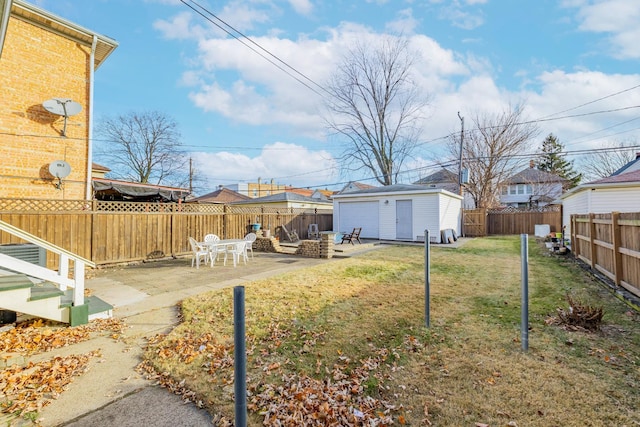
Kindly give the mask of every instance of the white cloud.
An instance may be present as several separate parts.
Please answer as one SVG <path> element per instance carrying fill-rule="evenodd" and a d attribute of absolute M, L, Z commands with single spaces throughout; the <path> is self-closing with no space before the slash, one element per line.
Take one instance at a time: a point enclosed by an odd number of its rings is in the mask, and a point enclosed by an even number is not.
<path fill-rule="evenodd" d="M 578 28 L 582 31 L 609 34 L 608 40 L 612 47 L 612 56 L 622 59 L 640 58 L 640 29 L 639 25 L 640 19 L 640 9 L 637 0 L 610 0 L 596 2 L 574 1 L 562 3 L 565 7 L 578 8 L 577 17 L 580 23 Z"/>
<path fill-rule="evenodd" d="M 274 179 L 278 184 L 305 186 L 321 185 L 335 181 L 337 177 L 335 159 L 325 150 L 313 151 L 299 145 L 280 142 L 271 144 L 267 144 L 256 157 L 251 157 L 244 154 L 226 152 L 210 153 L 192 153 L 198 174 L 208 183 L 210 188 L 230 182 L 245 181 L 249 180 L 255 182 L 259 176 L 264 180 Z"/>
<path fill-rule="evenodd" d="M 401 10 L 397 13 L 397 18 L 394 20 L 387 23 L 386 26 L 387 31 L 397 34 L 402 34 L 406 35 L 415 33 L 415 29 L 419 24 L 419 20 L 413 17 L 413 13 L 411 8 L 407 9 Z"/>
<path fill-rule="evenodd" d="M 313 4 L 308 0 L 289 0 L 289 2 L 296 12 L 302 15 L 310 15 L 313 10 Z"/>
<path fill-rule="evenodd" d="M 447 20 L 451 22 L 455 26 L 467 30 L 471 30 L 481 26 L 484 24 L 484 17 L 481 11 L 477 9 L 470 10 L 462 5 L 456 0 L 450 4 L 443 6 L 440 10 L 439 15 L 440 19 Z M 482 4 L 486 2 L 482 0 L 467 0 L 466 4 L 470 6 L 477 4 Z"/>

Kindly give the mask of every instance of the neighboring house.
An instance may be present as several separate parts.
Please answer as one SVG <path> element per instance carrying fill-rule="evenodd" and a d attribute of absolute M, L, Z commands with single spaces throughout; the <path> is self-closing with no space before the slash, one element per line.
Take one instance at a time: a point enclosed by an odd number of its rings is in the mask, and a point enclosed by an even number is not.
<path fill-rule="evenodd" d="M 615 175 L 580 185 L 572 189 L 561 196 L 563 216 L 562 223 L 568 236 L 571 231 L 571 223 L 570 218 L 572 214 L 606 213 L 617 212 L 640 212 L 640 169 L 631 172 Z"/>
<path fill-rule="evenodd" d="M 362 183 L 354 181 L 349 181 L 339 192 L 338 190 L 337 194 L 351 193 L 350 192 L 365 190 L 372 189 L 378 187 L 371 185 Z"/>
<path fill-rule="evenodd" d="M 424 241 L 425 230 L 429 230 L 432 242 L 440 243 L 440 231 L 447 229 L 452 229 L 460 236 L 462 197 L 442 189 L 432 189 L 419 185 L 397 184 L 382 187 L 339 194 L 333 196 L 333 230 L 340 232 L 350 232 L 355 228 L 362 227 L 361 237 L 374 239 L 416 241 Z"/>
<path fill-rule="evenodd" d="M 273 179 L 268 182 L 263 182 L 260 177 L 256 183 L 242 183 L 227 185 L 225 187 L 244 195 L 253 198 L 257 198 L 271 195 L 281 193 L 286 191 L 286 186 L 284 185 L 275 183 Z"/>
<path fill-rule="evenodd" d="M 635 171 L 640 170 L 640 152 L 636 152 L 636 158 L 625 165 L 613 173 L 612 176 L 621 174 Z"/>
<path fill-rule="evenodd" d="M 458 195 L 460 190 L 458 182 L 458 174 L 451 171 L 445 168 L 441 168 L 441 169 L 413 183 L 415 185 L 422 185 L 431 188 L 442 189 Z M 463 209 L 475 209 L 475 202 L 469 193 L 465 192 L 463 186 L 462 190 L 463 198 Z"/>
<path fill-rule="evenodd" d="M 82 27 L 21 0 L 13 0 L 5 36 L 1 39 L 0 74 L 0 132 L 2 136 L 3 155 L 0 159 L 0 185 L 3 197 L 51 199 L 90 199 L 92 195 L 91 181 L 92 127 L 94 72 L 119 45 L 114 40 Z M 59 106 L 70 106 L 69 99 L 81 109 L 66 117 L 52 113 L 43 107 L 44 101 L 50 101 Z M 65 173 L 58 179 L 50 173 L 50 165 L 62 166 Z M 3 9 L 9 2 L 0 0 Z"/>
<path fill-rule="evenodd" d="M 276 208 L 316 209 L 323 210 L 330 210 L 334 207 L 331 202 L 325 199 L 303 196 L 295 193 L 285 192 L 276 194 L 233 203 L 233 205 L 238 205 L 256 207 L 262 206 Z"/>
<path fill-rule="evenodd" d="M 316 189 L 316 190 L 286 186 L 285 191 L 287 192 L 294 193 L 308 197 L 316 199 L 327 200 L 335 193 L 329 190 L 320 190 Z"/>
<path fill-rule="evenodd" d="M 514 175 L 500 185 L 500 202 L 502 206 L 522 208 L 544 206 L 550 203 L 561 195 L 567 180 L 556 175 L 536 169 L 532 162 L 530 167 L 525 169 Z"/>
<path fill-rule="evenodd" d="M 224 187 L 220 186 L 218 190 L 193 199 L 192 202 L 199 203 L 208 203 L 225 204 L 237 202 L 241 201 L 252 200 L 252 198 L 229 189 Z"/>

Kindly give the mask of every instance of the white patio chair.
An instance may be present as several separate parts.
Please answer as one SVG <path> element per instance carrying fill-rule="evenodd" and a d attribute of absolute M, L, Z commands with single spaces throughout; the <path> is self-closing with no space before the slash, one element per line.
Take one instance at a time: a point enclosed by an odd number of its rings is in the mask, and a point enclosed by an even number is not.
<path fill-rule="evenodd" d="M 211 253 L 212 261 L 212 265 L 214 260 L 218 260 L 218 256 L 223 253 L 225 253 L 225 247 L 221 245 L 222 246 L 211 245 L 209 248 Z M 220 239 L 218 235 L 212 234 L 207 234 L 204 238 L 204 242 L 209 244 L 218 242 Z"/>
<path fill-rule="evenodd" d="M 254 258 L 252 244 L 256 241 L 257 237 L 258 236 L 254 233 L 249 233 L 243 238 L 246 242 L 245 247 L 245 257 L 248 258 L 248 251 L 251 251 L 251 256 L 252 260 Z"/>
<path fill-rule="evenodd" d="M 223 265 L 226 265 L 226 261 L 229 253 L 231 254 L 233 259 L 233 265 L 235 268 L 241 257 L 244 260 L 245 266 L 247 261 L 247 256 L 245 251 L 246 241 L 234 243 L 227 245 L 225 253 L 224 261 Z"/>
<path fill-rule="evenodd" d="M 209 248 L 206 247 L 198 243 L 193 237 L 189 237 L 190 245 L 192 249 L 192 260 L 191 267 L 195 265 L 198 270 L 199 268 L 201 260 L 204 260 L 205 264 L 208 262 L 210 254 Z"/>

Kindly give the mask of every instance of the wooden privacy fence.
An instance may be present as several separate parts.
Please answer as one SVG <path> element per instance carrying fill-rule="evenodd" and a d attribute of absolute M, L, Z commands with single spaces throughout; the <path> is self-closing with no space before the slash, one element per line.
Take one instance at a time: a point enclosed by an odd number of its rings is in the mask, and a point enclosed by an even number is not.
<path fill-rule="evenodd" d="M 611 279 L 617 286 L 621 286 L 640 297 L 640 213 L 622 213 L 614 212 L 607 214 L 599 214 L 571 215 L 571 234 L 572 250 L 575 256 L 582 260 Z"/>
<path fill-rule="evenodd" d="M 463 235 L 470 237 L 477 237 L 489 235 L 502 235 L 535 234 L 535 224 L 549 224 L 551 232 L 560 232 L 562 228 L 562 216 L 561 207 L 557 205 L 544 206 L 544 207 L 529 209 L 506 208 L 496 209 L 486 209 L 464 210 L 463 215 Z"/>
<path fill-rule="evenodd" d="M 308 224 L 318 224 L 319 231 L 331 231 L 333 226 L 333 215 L 331 210 L 261 207 L 246 207 L 230 205 L 207 204 L 154 203 L 66 200 L 0 199 L 0 219 L 25 231 L 101 265 L 137 261 L 168 256 L 183 255 L 190 252 L 188 240 L 190 236 L 200 240 L 208 233 L 216 234 L 223 238 L 240 238 L 250 232 L 253 224 L 260 223 L 262 229 L 269 228 L 273 236 L 285 238 L 281 230 L 282 224 L 290 231 L 296 229 L 301 239 L 307 238 Z M 23 243 L 6 233 L 0 233 L 0 244 Z M 47 266 L 54 266 L 56 259 L 47 259 Z"/>

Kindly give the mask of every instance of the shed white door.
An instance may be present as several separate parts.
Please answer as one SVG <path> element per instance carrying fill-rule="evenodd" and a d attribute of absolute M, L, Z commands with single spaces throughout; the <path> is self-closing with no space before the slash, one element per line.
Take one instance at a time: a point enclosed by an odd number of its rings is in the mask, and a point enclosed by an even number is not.
<path fill-rule="evenodd" d="M 340 203 L 339 213 L 340 229 L 335 231 L 346 232 L 351 232 L 353 228 L 362 227 L 361 237 L 379 239 L 379 208 L 378 201 L 372 202 L 344 202 Z"/>
<path fill-rule="evenodd" d="M 401 240 L 412 240 L 413 221 L 412 218 L 412 200 L 396 200 L 396 239 Z"/>

